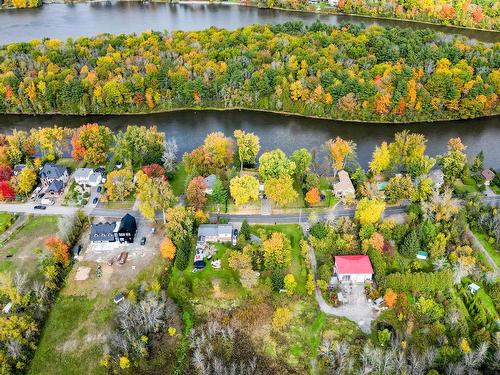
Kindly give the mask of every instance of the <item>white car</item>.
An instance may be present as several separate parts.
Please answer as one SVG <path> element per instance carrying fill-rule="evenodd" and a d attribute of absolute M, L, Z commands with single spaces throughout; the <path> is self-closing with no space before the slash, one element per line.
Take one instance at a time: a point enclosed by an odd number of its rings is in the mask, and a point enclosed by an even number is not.
<path fill-rule="evenodd" d="M 55 204 L 55 201 L 52 199 L 46 198 L 42 198 L 40 202 L 42 205 L 46 205 L 50 206 Z"/>

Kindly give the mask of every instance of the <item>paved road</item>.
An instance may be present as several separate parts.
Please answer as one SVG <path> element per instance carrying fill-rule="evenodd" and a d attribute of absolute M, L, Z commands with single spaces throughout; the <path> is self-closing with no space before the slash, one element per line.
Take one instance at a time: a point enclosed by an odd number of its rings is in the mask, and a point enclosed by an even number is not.
<path fill-rule="evenodd" d="M 138 216 L 139 212 L 134 210 L 120 209 L 113 209 L 94 207 L 87 207 L 81 208 L 65 206 L 46 206 L 46 210 L 34 210 L 35 203 L 0 203 L 0 212 L 25 213 L 44 215 L 51 215 L 70 216 L 80 209 L 90 216 L 123 217 L 127 212 Z M 305 209 L 301 214 L 297 213 L 291 214 L 252 215 L 232 214 L 221 214 L 220 217 L 225 218 L 231 221 L 242 221 L 245 219 L 250 223 L 261 223 L 265 224 L 276 223 L 307 223 L 309 213 L 308 213 Z M 337 205 L 334 209 L 317 214 L 318 219 L 336 218 L 342 216 L 347 216 L 354 217 L 355 208 L 345 208 L 341 205 Z M 406 211 L 406 206 L 387 207 L 384 214 L 386 216 L 402 213 Z M 495 206 L 500 206 L 500 195 L 483 198 L 483 202 Z M 214 219 L 218 215 L 212 214 L 209 218 Z M 156 219 L 162 220 L 161 214 Z"/>

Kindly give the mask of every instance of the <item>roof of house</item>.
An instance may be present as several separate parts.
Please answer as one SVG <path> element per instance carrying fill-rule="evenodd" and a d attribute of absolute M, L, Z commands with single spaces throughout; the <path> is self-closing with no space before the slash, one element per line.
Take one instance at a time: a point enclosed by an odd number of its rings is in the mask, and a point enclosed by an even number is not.
<path fill-rule="evenodd" d="M 101 181 L 99 180 L 102 179 L 102 174 L 98 172 L 95 172 L 91 174 L 88 180 L 89 183 L 94 184 L 96 184 Z"/>
<path fill-rule="evenodd" d="M 61 192 L 64 188 L 64 183 L 60 180 L 59 180 L 55 179 L 57 180 L 53 180 L 49 185 L 46 190 L 46 192 L 57 192 L 57 193 Z"/>
<path fill-rule="evenodd" d="M 204 179 L 207 184 L 207 189 L 212 189 L 214 184 L 215 184 L 216 178 L 217 177 L 213 174 L 212 174 L 208 176 L 204 178 Z"/>
<path fill-rule="evenodd" d="M 354 192 L 355 190 L 348 173 L 346 171 L 342 170 L 338 172 L 338 174 L 339 182 L 334 184 L 334 192 Z"/>
<path fill-rule="evenodd" d="M 444 172 L 440 169 L 432 169 L 428 174 L 429 177 L 433 182 L 435 184 L 444 182 Z"/>
<path fill-rule="evenodd" d="M 63 166 L 51 163 L 46 163 L 42 168 L 40 172 L 40 177 L 43 178 L 58 179 L 63 176 L 66 171 L 67 173 L 67 168 Z"/>
<path fill-rule="evenodd" d="M 127 233 L 131 232 L 135 232 L 137 228 L 136 221 L 136 220 L 132 215 L 128 214 L 126 214 L 121 220 L 118 228 L 118 232 L 121 233 L 127 232 Z"/>
<path fill-rule="evenodd" d="M 116 239 L 114 234 L 117 224 L 116 222 L 106 222 L 104 223 L 99 223 L 91 225 L 90 238 L 91 241 L 113 241 Z"/>
<path fill-rule="evenodd" d="M 335 267 L 338 274 L 373 274 L 373 269 L 369 257 L 366 255 L 347 255 L 343 256 L 335 256 Z"/>
<path fill-rule="evenodd" d="M 198 232 L 198 236 L 211 236 L 228 235 L 232 235 L 232 232 L 233 226 L 229 224 L 203 224 L 199 226 Z"/>
<path fill-rule="evenodd" d="M 17 173 L 21 172 L 25 167 L 26 169 L 26 165 L 24 164 L 16 164 L 14 167 L 14 172 Z"/>
<path fill-rule="evenodd" d="M 487 181 L 491 181 L 495 178 L 496 174 L 490 169 L 486 169 L 481 172 L 481 176 Z"/>
<path fill-rule="evenodd" d="M 75 170 L 74 176 L 75 180 L 87 180 L 92 175 L 93 171 L 93 169 L 91 168 L 79 168 Z"/>

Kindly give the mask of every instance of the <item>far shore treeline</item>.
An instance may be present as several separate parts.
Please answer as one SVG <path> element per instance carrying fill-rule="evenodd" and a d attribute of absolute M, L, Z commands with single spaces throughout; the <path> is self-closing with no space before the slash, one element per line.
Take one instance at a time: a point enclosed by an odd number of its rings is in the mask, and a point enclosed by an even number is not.
<path fill-rule="evenodd" d="M 0 112 L 36 114 L 52 113 L 75 114 L 109 114 L 157 112 L 187 108 L 247 108 L 336 119 L 384 122 L 404 122 L 470 118 L 499 114 L 500 72 L 500 45 L 488 45 L 472 41 L 462 36 L 448 37 L 434 31 L 376 27 L 364 28 L 352 25 L 334 27 L 317 22 L 306 28 L 300 21 L 278 25 L 254 25 L 232 31 L 214 28 L 196 32 L 150 32 L 137 35 L 103 35 L 66 40 L 48 39 L 0 46 Z"/>

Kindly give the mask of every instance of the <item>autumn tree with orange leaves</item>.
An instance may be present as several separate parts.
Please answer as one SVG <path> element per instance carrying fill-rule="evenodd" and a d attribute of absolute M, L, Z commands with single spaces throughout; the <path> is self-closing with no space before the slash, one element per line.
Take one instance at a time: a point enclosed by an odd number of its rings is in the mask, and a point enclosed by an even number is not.
<path fill-rule="evenodd" d="M 175 256 L 176 252 L 176 248 L 174 244 L 170 238 L 169 237 L 165 237 L 160 246 L 160 253 L 162 257 L 166 259 L 173 260 Z"/>
<path fill-rule="evenodd" d="M 394 307 L 395 304 L 397 299 L 397 294 L 390 288 L 388 288 L 384 296 L 384 301 L 387 307 L 391 308 Z"/>
<path fill-rule="evenodd" d="M 317 188 L 313 188 L 307 192 L 305 196 L 305 201 L 311 206 L 319 203 L 320 201 L 320 196 L 319 191 Z"/>
<path fill-rule="evenodd" d="M 334 177 L 338 171 L 344 169 L 347 159 L 355 155 L 356 145 L 353 141 L 348 141 L 338 137 L 334 140 L 329 140 L 326 144 L 326 148 L 332 161 L 332 167 L 334 170 Z"/>
<path fill-rule="evenodd" d="M 72 155 L 75 160 L 84 160 L 87 162 L 95 165 L 103 163 L 107 158 L 111 146 L 113 142 L 113 134 L 109 128 L 95 123 L 84 125 L 77 129 L 72 138 L 71 143 L 73 148 Z"/>
<path fill-rule="evenodd" d="M 63 263 L 65 265 L 67 265 L 69 261 L 69 245 L 59 238 L 55 236 L 50 236 L 52 237 L 47 238 L 45 242 L 45 246 L 53 255 L 56 260 Z"/>

